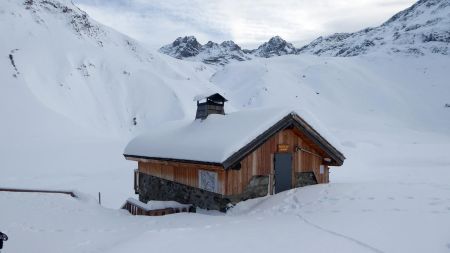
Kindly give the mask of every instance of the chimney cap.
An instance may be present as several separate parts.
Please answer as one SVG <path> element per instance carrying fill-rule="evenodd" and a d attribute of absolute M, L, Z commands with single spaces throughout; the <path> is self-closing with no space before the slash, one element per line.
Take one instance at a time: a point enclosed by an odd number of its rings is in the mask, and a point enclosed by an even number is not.
<path fill-rule="evenodd" d="M 204 93 L 206 94 L 201 94 L 194 97 L 194 101 L 200 102 L 198 101 L 205 99 L 216 102 L 227 102 L 228 100 L 220 94 L 218 93 Z"/>
<path fill-rule="evenodd" d="M 214 93 L 212 94 L 202 95 L 196 96 L 194 100 L 197 101 L 197 110 L 195 119 L 206 119 L 209 115 L 214 114 L 218 114 L 225 115 L 224 106 L 224 105 L 227 100 L 223 96 L 218 93 Z M 199 101 L 202 100 L 201 102 Z"/>

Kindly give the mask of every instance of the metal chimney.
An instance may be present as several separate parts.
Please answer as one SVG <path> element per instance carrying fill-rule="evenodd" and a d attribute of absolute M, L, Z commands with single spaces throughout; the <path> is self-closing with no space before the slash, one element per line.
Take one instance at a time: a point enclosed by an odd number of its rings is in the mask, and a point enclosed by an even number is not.
<path fill-rule="evenodd" d="M 225 114 L 224 107 L 224 103 L 228 100 L 218 93 L 214 93 L 216 94 L 208 95 L 201 95 L 196 97 L 195 99 L 197 102 L 197 110 L 195 119 L 205 119 L 211 114 L 220 114 L 224 115 Z"/>

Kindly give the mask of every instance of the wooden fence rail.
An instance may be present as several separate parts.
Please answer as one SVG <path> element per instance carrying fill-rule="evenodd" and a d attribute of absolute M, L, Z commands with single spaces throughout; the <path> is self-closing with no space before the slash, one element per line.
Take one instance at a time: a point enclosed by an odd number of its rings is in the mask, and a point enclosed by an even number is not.
<path fill-rule="evenodd" d="M 77 197 L 75 193 L 71 191 L 63 191 L 49 190 L 31 189 L 10 188 L 9 188 L 0 188 L 0 192 L 17 192 L 36 193 L 40 193 L 59 194 L 65 194 L 70 195 L 70 196 L 75 198 Z"/>

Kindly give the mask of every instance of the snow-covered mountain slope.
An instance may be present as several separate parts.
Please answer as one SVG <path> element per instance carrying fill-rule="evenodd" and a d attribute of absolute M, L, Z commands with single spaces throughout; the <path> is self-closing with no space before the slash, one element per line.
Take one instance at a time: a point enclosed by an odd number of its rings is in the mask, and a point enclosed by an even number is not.
<path fill-rule="evenodd" d="M 0 36 L 0 72 L 2 79 L 0 86 L 0 166 L 1 170 L 0 185 L 6 187 L 71 188 L 94 194 L 99 191 L 105 192 L 104 203 L 116 207 L 131 194 L 132 187 L 130 170 L 134 164 L 126 162 L 121 155 L 128 139 L 136 133 L 164 121 L 189 118 L 194 118 L 196 107 L 192 99 L 196 94 L 215 88 L 207 81 L 212 72 L 201 63 L 176 62 L 171 57 L 149 52 L 132 39 L 94 21 L 68 0 L 57 1 L 53 0 L 25 1 L 5 0 L 0 2 L 0 32 L 6 36 Z M 115 184 L 119 181 L 125 188 L 117 188 Z"/>
<path fill-rule="evenodd" d="M 121 135 L 125 132 L 132 132 L 139 128 L 167 120 L 181 119 L 188 115 L 191 116 L 194 110 L 187 106 L 195 95 L 207 85 L 207 80 L 198 78 L 197 72 L 204 67 L 195 68 L 192 64 L 183 68 L 182 64 L 175 68 L 168 63 L 172 60 L 150 53 L 132 39 L 96 22 L 67 0 L 29 1 L 5 0 L 0 6 L 0 30 L 9 36 L 2 36 L 0 46 L 10 65 L 3 69 L 4 75 L 21 77 L 28 88 L 39 100 L 49 108 L 88 128 L 96 128 L 103 132 L 109 132 Z M 163 112 L 159 111 L 161 107 L 168 108 Z"/>
<path fill-rule="evenodd" d="M 409 8 L 396 14 L 386 22 L 380 26 L 373 28 L 367 28 L 358 32 L 352 33 L 339 33 L 325 37 L 320 37 L 309 44 L 299 49 L 299 53 L 310 53 L 318 55 L 335 56 L 354 56 L 364 54 L 380 52 L 390 54 L 414 55 L 437 54 L 441 54 L 446 55 L 450 54 L 450 0 L 420 0 Z"/>
<path fill-rule="evenodd" d="M 232 41 L 225 41 L 220 44 L 210 41 L 204 45 L 201 45 L 194 36 L 178 37 L 173 43 L 164 46 L 159 49 L 160 52 L 178 59 L 185 59 L 191 61 L 200 61 L 207 64 L 218 65 L 224 65 L 232 62 L 236 62 L 250 60 L 256 57 L 261 57 L 266 58 L 283 55 L 294 54 L 298 51 L 291 43 L 289 43 L 278 36 L 272 37 L 269 41 L 262 44 L 256 49 L 251 50 L 243 49 Z"/>
<path fill-rule="evenodd" d="M 0 69 L 5 70 L 0 87 L 0 166 L 1 170 L 0 185 L 6 187 L 69 189 L 73 189 L 93 194 L 97 192 L 110 192 L 104 198 L 106 205 L 115 206 L 121 204 L 116 202 L 115 198 L 127 198 L 132 190 L 119 189 L 110 184 L 120 178 L 131 180 L 131 175 L 125 170 L 132 169 L 130 164 L 125 162 L 120 156 L 125 141 L 100 133 L 95 129 L 90 129 L 82 127 L 71 119 L 51 109 L 40 101 L 29 88 L 21 73 L 14 78 L 11 69 L 11 64 L 8 57 L 1 57 L 0 62 Z"/>

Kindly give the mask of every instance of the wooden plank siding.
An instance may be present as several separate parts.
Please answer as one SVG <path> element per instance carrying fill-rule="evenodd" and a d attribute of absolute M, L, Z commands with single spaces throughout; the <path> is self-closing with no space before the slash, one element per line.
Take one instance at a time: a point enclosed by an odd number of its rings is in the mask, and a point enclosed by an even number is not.
<path fill-rule="evenodd" d="M 148 174 L 194 187 L 198 187 L 198 178 L 199 170 L 208 170 L 218 172 L 219 193 L 225 195 L 241 194 L 250 181 L 253 176 L 262 175 L 271 177 L 270 181 L 273 183 L 274 168 L 273 163 L 274 154 L 278 152 L 278 144 L 289 144 L 288 152 L 293 154 L 292 184 L 294 186 L 295 172 L 314 172 L 318 183 L 328 183 L 328 167 L 324 165 L 324 173 L 320 175 L 320 167 L 323 163 L 324 153 L 320 151 L 298 131 L 291 129 L 286 129 L 276 134 L 270 138 L 262 145 L 244 158 L 241 162 L 241 168 L 238 170 L 225 170 L 220 166 L 197 164 L 174 162 L 165 161 L 149 160 L 139 162 L 139 171 Z M 294 150 L 297 146 L 312 153 Z"/>
<path fill-rule="evenodd" d="M 320 175 L 320 166 L 323 160 L 322 155 L 310 144 L 312 143 L 303 140 L 294 130 L 286 129 L 272 137 L 257 149 L 241 161 L 241 170 L 230 170 L 226 171 L 226 195 L 232 195 L 242 193 L 242 192 L 248 184 L 253 176 L 260 175 L 270 176 L 273 184 L 273 176 L 274 172 L 273 163 L 274 154 L 277 153 L 278 144 L 288 144 L 289 148 L 288 152 L 293 154 L 292 168 L 292 185 L 294 185 L 295 173 L 298 172 L 314 172 L 318 183 L 328 183 L 328 167 L 324 166 L 324 173 Z M 307 150 L 317 155 L 295 150 L 297 146 Z M 270 190 L 272 191 L 272 186 Z"/>
<path fill-rule="evenodd" d="M 144 162 L 139 162 L 138 165 L 139 172 L 140 172 L 158 177 L 190 186 L 194 187 L 198 187 L 198 179 L 199 169 L 204 170 L 213 171 L 218 173 L 218 180 L 219 186 L 218 193 L 223 194 L 226 192 L 225 185 L 225 171 L 222 167 L 216 166 L 195 164 L 175 162 L 171 162 L 152 160 L 147 160 Z"/>

